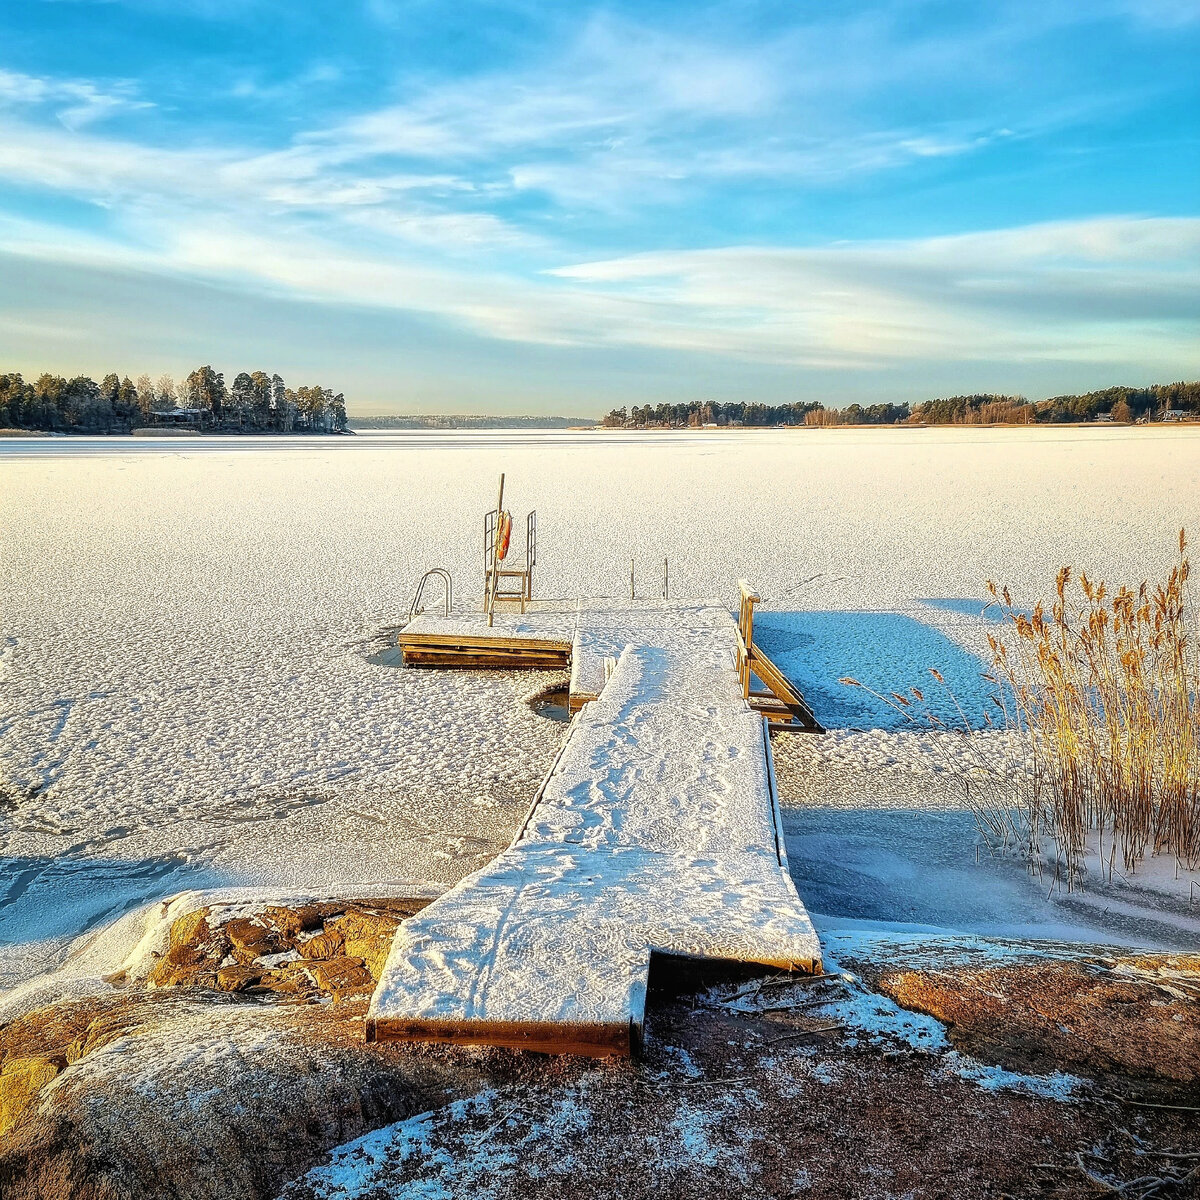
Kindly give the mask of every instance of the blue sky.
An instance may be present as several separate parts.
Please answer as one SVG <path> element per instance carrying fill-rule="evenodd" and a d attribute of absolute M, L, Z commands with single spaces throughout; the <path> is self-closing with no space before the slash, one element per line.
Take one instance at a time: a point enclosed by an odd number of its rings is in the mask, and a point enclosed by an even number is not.
<path fill-rule="evenodd" d="M 592 5 L 420 0 L 23 0 L 0 8 L 0 369 L 182 374 L 201 361 L 229 372 L 260 367 L 345 390 L 353 411 L 601 412 L 613 405 L 700 398 L 869 402 L 973 391 L 1054 392 L 1200 376 L 1200 0 L 994 0 L 990 3 L 662 3 Z"/>

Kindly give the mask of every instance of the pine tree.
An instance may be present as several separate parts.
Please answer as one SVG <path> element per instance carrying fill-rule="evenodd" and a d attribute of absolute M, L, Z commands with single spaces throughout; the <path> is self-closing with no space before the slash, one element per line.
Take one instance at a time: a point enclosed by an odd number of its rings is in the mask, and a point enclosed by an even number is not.
<path fill-rule="evenodd" d="M 185 392 L 188 406 L 208 410 L 216 420 L 221 418 L 227 397 L 223 374 L 215 371 L 210 364 L 193 370 L 185 381 Z"/>
<path fill-rule="evenodd" d="M 169 374 L 163 373 L 158 379 L 155 385 L 155 393 L 156 407 L 166 411 L 172 410 L 176 407 L 178 394 L 175 382 Z"/>
<path fill-rule="evenodd" d="M 270 421 L 273 395 L 271 378 L 264 372 L 258 369 L 250 374 L 252 389 L 252 411 L 254 423 L 260 427 L 267 427 Z"/>
<path fill-rule="evenodd" d="M 250 375 L 243 371 L 238 374 L 234 379 L 231 391 L 231 407 L 238 421 L 243 424 L 251 417 L 253 406 L 253 385 Z"/>
<path fill-rule="evenodd" d="M 150 414 L 157 406 L 154 386 L 149 376 L 143 372 L 138 378 L 136 382 L 137 401 L 141 416 L 148 419 Z"/>

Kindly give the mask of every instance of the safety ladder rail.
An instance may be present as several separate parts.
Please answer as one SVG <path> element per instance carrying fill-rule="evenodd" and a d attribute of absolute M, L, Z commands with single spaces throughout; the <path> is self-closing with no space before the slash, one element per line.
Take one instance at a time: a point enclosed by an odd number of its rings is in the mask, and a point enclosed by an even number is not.
<path fill-rule="evenodd" d="M 537 515 L 535 509 L 526 516 L 526 528 L 525 566 L 521 568 L 504 568 L 496 555 L 496 541 L 501 508 L 485 513 L 483 527 L 484 608 L 487 613 L 492 613 L 496 601 L 519 601 L 523 613 L 526 603 L 532 600 L 534 570 L 537 559 Z M 504 581 L 516 581 L 517 586 L 515 590 Z"/>
<path fill-rule="evenodd" d="M 445 615 L 449 616 L 453 606 L 453 584 L 452 577 L 449 571 L 439 566 L 426 571 L 420 581 L 409 610 L 408 621 L 412 621 L 419 611 L 424 589 L 431 576 L 437 576 L 443 580 L 445 588 Z"/>

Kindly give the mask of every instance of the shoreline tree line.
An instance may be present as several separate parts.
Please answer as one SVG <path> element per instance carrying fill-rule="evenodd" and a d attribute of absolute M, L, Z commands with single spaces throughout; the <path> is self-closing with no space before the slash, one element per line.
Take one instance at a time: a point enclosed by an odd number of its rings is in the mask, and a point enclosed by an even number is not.
<path fill-rule="evenodd" d="M 66 377 L 46 373 L 27 383 L 19 373 L 0 374 L 0 427 L 61 432 L 123 433 L 137 427 L 186 424 L 211 432 L 342 432 L 348 424 L 344 396 L 319 385 L 288 388 L 280 375 L 262 371 L 240 372 L 228 387 L 223 374 L 209 365 L 196 368 L 178 383 L 166 373 L 153 380 L 144 373 L 135 381 L 110 372 L 99 384 L 87 376 Z"/>
<path fill-rule="evenodd" d="M 854 404 L 846 408 L 827 408 L 820 402 L 769 404 L 710 401 L 625 407 L 611 410 L 603 420 L 605 428 L 700 428 L 712 426 L 806 426 L 928 424 L 1039 424 L 1080 422 L 1109 417 L 1117 423 L 1159 418 L 1169 411 L 1200 418 L 1200 382 L 1181 382 L 1138 388 L 1120 386 L 1082 394 L 1058 396 L 1032 402 L 1020 395 L 979 394 L 930 400 L 916 405 L 883 403 L 866 406 Z"/>

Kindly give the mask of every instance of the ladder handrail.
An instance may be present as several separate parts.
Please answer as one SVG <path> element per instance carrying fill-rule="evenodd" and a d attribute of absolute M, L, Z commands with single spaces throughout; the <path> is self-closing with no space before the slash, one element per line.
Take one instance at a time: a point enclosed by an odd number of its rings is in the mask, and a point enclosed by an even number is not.
<path fill-rule="evenodd" d="M 439 576 L 445 583 L 445 615 L 449 616 L 453 606 L 453 586 L 452 577 L 449 571 L 439 566 L 426 571 L 421 579 L 411 604 L 408 619 L 410 623 L 417 614 L 424 588 L 430 576 Z"/>

